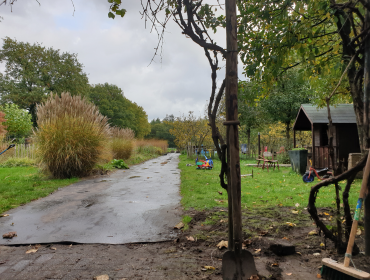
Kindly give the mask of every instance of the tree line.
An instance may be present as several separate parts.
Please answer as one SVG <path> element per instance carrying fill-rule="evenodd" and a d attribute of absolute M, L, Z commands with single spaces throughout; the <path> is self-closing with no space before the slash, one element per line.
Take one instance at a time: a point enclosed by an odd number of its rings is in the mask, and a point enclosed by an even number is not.
<path fill-rule="evenodd" d="M 19 137 L 27 136 L 31 131 L 30 120 L 35 128 L 37 126 L 36 105 L 46 101 L 51 92 L 59 95 L 63 92 L 69 92 L 73 95 L 82 95 L 99 108 L 100 113 L 109 118 L 110 125 L 122 128 L 129 128 L 133 130 L 137 138 L 141 138 L 150 133 L 150 126 L 147 115 L 143 108 L 125 97 L 122 90 L 117 86 L 109 83 L 91 85 L 83 69 L 83 65 L 78 61 L 77 55 L 51 48 L 47 48 L 38 43 L 32 44 L 5 37 L 3 41 L 3 45 L 0 51 L 0 63 L 5 64 L 5 70 L 0 75 L 0 110 L 7 114 L 4 119 L 8 119 L 7 130 L 12 136 Z M 14 119 L 18 120 L 18 125 L 23 127 L 15 129 Z M 20 114 L 24 118 L 15 118 Z M 30 117 L 26 116 L 29 111 Z"/>

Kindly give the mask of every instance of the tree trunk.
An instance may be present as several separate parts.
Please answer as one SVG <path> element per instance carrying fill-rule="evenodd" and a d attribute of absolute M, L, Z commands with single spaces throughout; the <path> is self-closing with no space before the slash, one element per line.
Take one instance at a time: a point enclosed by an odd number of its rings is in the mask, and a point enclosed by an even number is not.
<path fill-rule="evenodd" d="M 290 122 L 287 122 L 286 125 L 286 132 L 287 144 L 287 148 L 291 147 L 290 146 Z"/>
<path fill-rule="evenodd" d="M 228 188 L 229 204 L 231 201 L 231 208 L 229 207 L 229 211 L 232 210 L 232 219 L 229 219 L 229 226 L 232 221 L 233 235 L 233 244 L 229 245 L 229 249 L 234 250 L 237 254 L 241 254 L 242 244 L 242 231 L 241 227 L 242 223 L 241 210 L 241 188 L 240 165 L 239 151 L 238 120 L 238 106 L 237 102 L 238 82 L 238 73 L 237 68 L 238 56 L 237 33 L 236 4 L 236 0 L 229 0 L 225 2 L 226 18 L 226 37 L 227 43 L 226 66 L 226 121 L 228 136 L 227 140 L 228 152 L 228 157 L 229 175 Z"/>

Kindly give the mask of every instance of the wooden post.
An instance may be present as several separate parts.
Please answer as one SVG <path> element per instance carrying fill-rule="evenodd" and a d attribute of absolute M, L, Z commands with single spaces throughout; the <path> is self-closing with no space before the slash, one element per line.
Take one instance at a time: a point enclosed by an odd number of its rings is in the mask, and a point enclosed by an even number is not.
<path fill-rule="evenodd" d="M 296 130 L 293 129 L 293 148 L 296 148 Z"/>
<path fill-rule="evenodd" d="M 315 162 L 315 143 L 314 128 L 312 123 L 311 127 L 312 135 L 312 165 L 314 168 Z"/>
<path fill-rule="evenodd" d="M 261 155 L 261 151 L 260 138 L 260 132 L 258 132 L 258 154 L 257 159 L 259 155 L 260 156 Z"/>
<path fill-rule="evenodd" d="M 232 208 L 233 236 L 234 244 L 234 250 L 236 254 L 241 254 L 242 244 L 242 235 L 241 198 L 240 156 L 239 158 L 239 146 L 238 125 L 240 124 L 238 120 L 238 105 L 237 101 L 238 83 L 238 70 L 237 68 L 238 56 L 237 33 L 236 0 L 225 0 L 226 20 L 226 38 L 227 42 L 226 69 L 226 122 L 228 134 L 227 144 L 228 148 L 229 156 L 230 181 L 228 181 L 228 196 L 231 196 Z"/>

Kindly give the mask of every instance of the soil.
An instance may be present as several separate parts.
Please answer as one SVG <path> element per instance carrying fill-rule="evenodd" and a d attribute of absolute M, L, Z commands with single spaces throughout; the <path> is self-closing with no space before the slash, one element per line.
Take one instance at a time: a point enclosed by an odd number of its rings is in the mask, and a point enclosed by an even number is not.
<path fill-rule="evenodd" d="M 227 248 L 219 249 L 215 246 L 222 240 L 228 240 L 227 231 L 227 209 L 219 207 L 208 211 L 197 211 L 193 210 L 185 211 L 185 215 L 192 217 L 187 229 L 180 232 L 176 240 L 157 243 L 148 243 L 117 245 L 83 244 L 57 244 L 25 246 L 0 246 L 0 279 L 92 279 L 97 276 L 106 274 L 112 279 L 222 279 L 222 257 Z M 317 279 L 321 266 L 321 258 L 330 257 L 338 261 L 343 261 L 343 254 L 338 255 L 331 241 L 325 239 L 319 235 L 308 235 L 316 228 L 305 210 L 297 214 L 292 213 L 292 208 L 279 207 L 261 210 L 257 208 L 243 209 L 243 231 L 246 248 L 253 254 L 259 277 L 253 279 Z M 277 256 L 269 249 L 270 245 L 282 240 L 296 246 L 296 253 L 288 256 Z M 358 268 L 370 273 L 370 260 L 361 253 L 352 258 Z M 322 217 L 329 226 L 332 222 L 328 220 L 335 215 L 330 209 L 319 209 Z M 363 234 L 355 238 L 361 252 L 364 250 Z M 37 252 L 27 254 L 26 250 L 37 248 Z M 210 266 L 216 269 L 204 268 Z"/>

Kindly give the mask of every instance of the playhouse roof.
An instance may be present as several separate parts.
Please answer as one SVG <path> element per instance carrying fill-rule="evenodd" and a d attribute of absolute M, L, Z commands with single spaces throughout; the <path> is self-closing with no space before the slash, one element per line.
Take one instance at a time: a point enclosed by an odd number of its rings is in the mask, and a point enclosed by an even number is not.
<path fill-rule="evenodd" d="M 295 122 L 293 126 L 293 130 L 311 130 L 311 124 L 322 123 L 328 124 L 328 113 L 326 107 L 322 108 L 317 108 L 316 106 L 309 104 L 302 104 L 296 118 Z M 353 104 L 339 104 L 335 106 L 330 106 L 331 115 L 333 124 L 348 123 L 356 123 L 356 118 L 353 106 Z"/>

